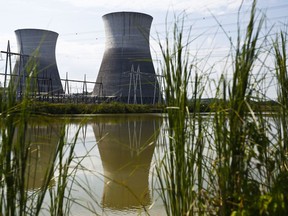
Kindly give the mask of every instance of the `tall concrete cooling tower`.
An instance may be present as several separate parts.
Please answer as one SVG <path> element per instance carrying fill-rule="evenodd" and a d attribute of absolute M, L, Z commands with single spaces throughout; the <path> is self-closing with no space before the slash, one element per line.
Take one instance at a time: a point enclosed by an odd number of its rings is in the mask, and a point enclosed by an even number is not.
<path fill-rule="evenodd" d="M 30 91 L 35 91 L 39 93 L 43 93 L 60 94 L 64 93 L 59 74 L 56 62 L 55 52 L 58 33 L 52 31 L 37 29 L 19 29 L 15 31 L 17 42 L 19 54 L 17 58 L 13 73 L 14 73 L 14 84 L 17 85 L 17 93 L 22 92 L 25 88 L 25 83 L 27 83 L 27 75 L 33 70 L 33 66 L 37 65 L 36 68 L 36 75 L 31 80 L 30 86 L 34 89 Z"/>
<path fill-rule="evenodd" d="M 158 100 L 159 90 L 159 86 L 155 72 L 150 52 L 149 39 L 151 24 L 153 19 L 150 15 L 132 12 L 118 12 L 106 14 L 102 17 L 104 22 L 106 39 L 104 55 L 93 92 L 94 95 L 110 97 L 114 97 L 122 102 L 129 103 L 156 103 Z"/>

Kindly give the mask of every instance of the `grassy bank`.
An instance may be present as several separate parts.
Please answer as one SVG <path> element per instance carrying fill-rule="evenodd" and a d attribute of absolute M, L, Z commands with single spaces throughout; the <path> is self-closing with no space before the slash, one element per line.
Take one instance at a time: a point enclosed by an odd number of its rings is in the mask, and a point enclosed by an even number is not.
<path fill-rule="evenodd" d="M 75 104 L 71 104 L 40 102 L 30 101 L 29 105 L 26 109 L 31 113 L 35 115 L 58 115 L 91 114 L 115 114 L 156 113 L 167 113 L 166 104 L 151 105 L 131 104 L 127 104 L 115 102 L 98 104 L 83 104 L 79 103 Z M 199 109 L 199 112 L 208 113 L 217 111 L 218 107 L 225 105 L 228 109 L 228 103 L 218 99 L 209 99 L 208 102 L 206 98 L 202 101 L 200 100 L 196 101 L 192 100 L 188 100 L 187 107 L 190 113 L 194 113 L 196 103 L 200 106 L 195 109 Z M 260 111 L 265 112 L 277 113 L 281 108 L 279 104 L 274 101 L 260 101 L 256 102 L 251 102 L 251 109 L 256 112 Z M 14 110 L 15 113 L 19 113 L 19 110 Z M 18 103 L 14 105 L 16 106 L 20 105 L 19 101 Z"/>
<path fill-rule="evenodd" d="M 58 104 L 52 103 L 54 104 L 43 102 L 32 102 L 29 107 L 29 111 L 35 114 L 68 114 L 66 115 L 73 114 L 109 114 L 132 113 L 156 113 L 160 112 L 160 113 L 164 111 L 164 105 L 150 105 L 130 104 L 116 103 L 116 102 L 97 104 Z"/>

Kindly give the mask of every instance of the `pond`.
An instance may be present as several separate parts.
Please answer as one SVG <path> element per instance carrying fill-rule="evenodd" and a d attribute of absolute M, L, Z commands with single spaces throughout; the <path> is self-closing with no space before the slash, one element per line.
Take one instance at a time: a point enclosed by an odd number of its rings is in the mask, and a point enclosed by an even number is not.
<path fill-rule="evenodd" d="M 16 124 L 22 119 L 12 118 L 12 127 L 1 125 L 1 164 L 2 178 L 0 189 L 3 213 L 9 207 L 10 212 L 16 209 L 29 215 L 36 215 L 36 210 L 41 209 L 41 215 L 59 215 L 63 210 L 65 215 L 165 215 L 165 208 L 160 196 L 161 188 L 166 193 L 177 199 L 167 202 L 172 209 L 173 204 L 179 205 L 179 190 L 182 194 L 183 201 L 196 215 L 198 206 L 204 206 L 201 211 L 216 215 L 221 206 L 222 196 L 219 189 L 234 190 L 234 184 L 229 188 L 227 182 L 232 178 L 229 171 L 235 168 L 229 161 L 240 158 L 237 154 L 231 158 L 230 144 L 225 137 L 232 134 L 226 131 L 227 119 L 219 121 L 223 126 L 216 128 L 216 118 L 212 115 L 191 116 L 185 119 L 185 133 L 180 133 L 182 140 L 173 139 L 167 135 L 171 132 L 166 115 L 156 114 L 133 114 L 129 115 L 107 115 L 63 117 L 33 117 L 24 132 L 22 124 Z M 247 175 L 247 198 L 251 198 L 247 204 L 248 208 L 263 196 L 269 195 L 269 190 L 281 191 L 277 195 L 287 194 L 284 189 L 278 189 L 286 181 L 287 165 L 283 166 L 284 157 L 280 133 L 282 129 L 277 116 L 269 115 L 255 117 L 247 116 L 247 132 L 242 144 L 245 148 L 245 152 L 249 160 L 244 161 L 247 168 L 243 179 Z M 43 202 L 35 208 L 42 191 L 46 191 Z M 155 171 L 159 167 L 157 175 L 164 177 L 159 183 Z M 175 182 L 181 183 L 180 187 L 168 190 L 175 186 Z M 51 171 L 48 179 L 46 169 Z M 47 185 L 47 190 L 43 190 L 43 185 Z M 182 215 L 174 212 L 170 215 Z M 12 135 L 4 136 L 10 131 Z M 57 151 L 59 156 L 53 158 Z M 14 134 L 14 124 L 17 128 Z M 262 120 L 263 127 L 259 127 Z M 256 126 L 261 129 L 255 131 Z M 12 150 L 6 151 L 13 146 Z M 170 150 L 171 154 L 166 153 Z"/>
<path fill-rule="evenodd" d="M 165 119 L 162 115 L 154 114 L 132 114 L 128 115 L 102 115 L 91 117 L 71 118 L 68 120 L 51 118 L 51 121 L 48 119 L 43 122 L 35 121 L 29 125 L 27 139 L 31 143 L 28 190 L 34 191 L 41 187 L 43 179 L 45 175 L 45 167 L 48 167 L 51 156 L 57 147 L 59 140 L 61 128 L 65 127 L 66 135 L 66 146 L 76 141 L 72 165 L 69 170 L 73 173 L 68 184 L 69 189 L 70 205 L 70 210 L 72 215 L 160 215 L 165 215 L 164 208 L 158 193 L 155 189 L 156 181 L 156 176 L 153 175 L 153 166 L 156 160 L 155 154 L 161 154 L 159 141 L 162 136 L 163 123 Z M 45 201 L 49 203 L 47 196 Z M 54 174 L 57 179 L 57 172 Z"/>

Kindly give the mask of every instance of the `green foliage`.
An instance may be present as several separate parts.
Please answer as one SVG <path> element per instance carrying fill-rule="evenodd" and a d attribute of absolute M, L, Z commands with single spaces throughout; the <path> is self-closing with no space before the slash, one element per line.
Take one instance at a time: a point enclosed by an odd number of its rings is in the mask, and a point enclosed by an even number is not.
<path fill-rule="evenodd" d="M 256 0 L 254 0 L 251 9 L 250 18 L 243 37 L 239 26 L 236 46 L 232 43 L 230 56 L 232 64 L 228 69 L 233 75 L 231 80 L 226 77 L 224 70 L 217 85 L 216 98 L 205 104 L 201 98 L 202 94 L 199 86 L 201 82 L 194 68 L 196 56 L 192 62 L 188 57 L 189 49 L 186 43 L 182 41 L 183 31 L 183 23 L 175 23 L 172 40 L 166 39 L 165 44 L 160 44 L 163 60 L 162 70 L 165 77 L 168 120 L 167 141 L 164 156 L 158 159 L 156 166 L 157 177 L 160 183 L 160 194 L 168 215 L 287 215 L 288 207 L 286 180 L 288 168 L 287 157 L 287 122 L 288 98 L 287 89 L 288 77 L 286 61 L 286 33 L 282 32 L 273 43 L 271 47 L 274 51 L 276 76 L 278 84 L 278 102 L 268 100 L 263 102 L 263 98 L 257 97 L 258 93 L 255 87 L 263 81 L 263 69 L 265 65 L 261 58 L 266 59 L 264 52 L 271 57 L 271 52 L 266 52 L 268 40 L 265 35 L 260 37 L 264 20 L 263 16 L 259 18 L 256 13 Z M 187 89 L 193 89 L 193 98 L 187 102 Z M 188 86 L 189 78 L 195 72 L 194 86 Z M 202 115 L 201 111 L 206 111 L 206 117 Z M 186 112 L 188 104 L 190 113 Z M 256 69 L 260 70 L 255 74 Z M 266 111 L 271 111 L 268 115 Z"/>
<path fill-rule="evenodd" d="M 257 128 L 256 133 L 254 130 L 257 125 L 251 117 L 250 118 L 249 111 L 253 112 L 250 107 L 251 87 L 251 75 L 254 68 L 255 62 L 259 56 L 260 48 L 258 45 L 259 36 L 263 22 L 263 18 L 260 19 L 257 28 L 255 19 L 256 7 L 256 1 L 254 1 L 252 7 L 250 15 L 250 20 L 247 27 L 243 43 L 240 37 L 240 28 L 238 31 L 238 38 L 235 53 L 235 55 L 231 55 L 233 58 L 233 76 L 231 86 L 226 87 L 229 89 L 223 89 L 223 92 L 229 92 L 228 99 L 229 102 L 226 107 L 229 111 L 228 116 L 220 110 L 219 114 L 217 113 L 215 117 L 217 134 L 221 133 L 221 131 L 225 131 L 225 135 L 227 139 L 223 140 L 223 137 L 218 137 L 219 140 L 217 140 L 218 148 L 221 153 L 218 158 L 224 158 L 227 162 L 222 164 L 219 168 L 220 170 L 224 168 L 228 172 L 223 176 L 218 176 L 227 183 L 222 185 L 220 189 L 222 191 L 221 198 L 223 201 L 223 205 L 220 210 L 222 216 L 230 212 L 247 210 L 244 206 L 248 199 L 249 203 L 249 192 L 248 188 L 252 186 L 257 188 L 257 183 L 250 180 L 249 172 L 251 168 L 250 165 L 253 155 L 252 156 L 253 150 L 252 145 L 259 144 L 255 138 L 255 134 L 258 134 L 260 128 Z M 243 190 L 247 189 L 247 197 L 243 195 Z M 225 125 L 223 121 L 228 122 Z"/>
<path fill-rule="evenodd" d="M 160 186 L 160 194 L 165 206 L 167 215 L 191 215 L 197 209 L 199 209 L 199 215 L 203 213 L 201 206 L 205 206 L 205 201 L 204 196 L 201 196 L 202 184 L 202 163 L 203 141 L 201 125 L 202 119 L 199 111 L 201 109 L 198 97 L 202 98 L 199 86 L 200 80 L 196 77 L 194 89 L 194 98 L 190 101 L 190 105 L 192 113 L 190 118 L 188 106 L 187 94 L 190 77 L 193 66 L 190 61 L 189 47 L 190 41 L 189 36 L 186 42 L 183 38 L 184 22 L 175 21 L 171 43 L 168 31 L 164 46 L 160 43 L 164 63 L 162 67 L 162 71 L 164 75 L 166 87 L 165 92 L 165 97 L 167 102 L 168 124 L 168 143 L 164 145 L 165 154 L 163 158 L 159 158 L 156 166 L 156 170 Z M 178 18 L 183 21 L 183 17 Z M 198 130 L 194 129 L 198 126 Z"/>
<path fill-rule="evenodd" d="M 163 140 L 164 153 L 156 156 L 156 173 L 159 181 L 158 190 L 163 201 L 167 215 L 288 215 L 288 114 L 288 77 L 286 59 L 287 43 L 286 32 L 281 32 L 272 42 L 271 49 L 275 59 L 275 74 L 277 82 L 277 102 L 256 97 L 255 86 L 263 80 L 254 74 L 256 63 L 261 63 L 260 70 L 264 67 L 263 61 L 258 61 L 263 51 L 263 42 L 267 51 L 268 38 L 260 37 L 264 19 L 256 17 L 256 0 L 253 0 L 250 17 L 244 36 L 239 26 L 236 46 L 232 44 L 230 56 L 232 61 L 232 79 L 228 80 L 224 69 L 217 86 L 215 98 L 205 102 L 202 97 L 205 87 L 201 86 L 203 79 L 200 75 L 196 57 L 191 59 L 189 46 L 191 42 L 190 34 L 184 39 L 184 17 L 179 17 L 174 24 L 171 37 L 168 30 L 164 44 L 160 44 L 163 58 L 162 71 L 165 78 L 165 98 L 167 106 L 155 106 L 117 103 L 87 104 L 63 104 L 36 102 L 30 98 L 30 85 L 37 72 L 37 64 L 31 60 L 27 65 L 27 84 L 20 102 L 16 96 L 17 82 L 11 82 L 8 89 L 0 89 L 1 108 L 0 183 L 0 191 L 1 215 L 38 215 L 43 212 L 44 198 L 49 196 L 50 202 L 47 208 L 51 215 L 69 215 L 71 205 L 76 202 L 70 197 L 78 168 L 83 169 L 80 158 L 75 159 L 75 146 L 80 128 L 78 129 L 72 142 L 68 146 L 65 127 L 61 126 L 56 149 L 51 158 L 51 163 L 45 171 L 45 178 L 39 190 L 28 193 L 27 187 L 30 158 L 32 146 L 27 140 L 30 120 L 35 113 L 39 121 L 44 121 L 44 115 L 55 114 L 99 114 L 163 112 L 167 113 L 167 124 L 163 132 L 166 136 Z M 192 98 L 188 100 L 188 91 L 192 91 Z M 82 184 L 80 187 L 90 193 Z M 193 86 L 191 81 L 193 76 Z"/>
<path fill-rule="evenodd" d="M 66 139 L 65 126 L 61 126 L 59 138 L 54 134 L 59 141 L 55 143 L 58 146 L 49 159 L 49 165 L 40 168 L 41 161 L 37 161 L 37 156 L 33 158 L 33 154 L 37 151 L 30 139 L 31 122 L 35 121 L 32 117 L 31 107 L 34 105 L 30 99 L 30 88 L 31 80 L 37 71 L 37 63 L 31 58 L 26 65 L 27 75 L 26 84 L 20 102 L 16 97 L 17 82 L 11 82 L 5 93 L 1 92 L 2 99 L 1 104 L 0 137 L 0 195 L 1 211 L 0 215 L 14 216 L 15 215 L 42 215 L 45 207 L 47 210 L 47 204 L 43 202 L 49 191 L 51 203 L 49 210 L 50 215 L 69 215 L 71 198 L 67 193 L 68 188 L 66 188 L 68 180 L 70 187 L 74 183 L 72 174 L 76 174 L 77 168 L 72 173 L 70 170 L 72 161 L 77 165 L 80 162 L 74 161 L 74 150 L 78 133 L 75 134 L 74 140 L 71 144 L 67 145 Z M 41 169 L 44 176 L 41 185 L 33 190 L 29 190 L 30 181 L 34 181 L 35 170 Z M 37 123 L 45 122 L 44 116 L 37 116 Z M 49 134 L 42 135 L 42 139 L 50 139 Z M 57 188 L 51 183 L 58 178 Z M 65 154 L 68 150 L 69 154 Z M 54 175 L 58 172 L 58 176 Z"/>
<path fill-rule="evenodd" d="M 106 114 L 129 113 L 140 113 L 159 112 L 163 112 L 164 108 L 159 105 L 152 105 L 130 104 L 126 104 L 114 102 L 109 103 L 95 104 L 62 104 L 42 102 L 32 102 L 29 107 L 30 112 L 37 114 L 62 114 L 66 115 L 75 114 Z"/>

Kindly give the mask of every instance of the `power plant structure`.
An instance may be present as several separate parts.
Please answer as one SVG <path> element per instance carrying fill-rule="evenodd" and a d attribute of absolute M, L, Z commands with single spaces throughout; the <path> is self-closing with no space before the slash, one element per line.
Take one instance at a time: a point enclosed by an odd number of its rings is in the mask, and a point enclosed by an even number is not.
<path fill-rule="evenodd" d="M 26 87 L 26 83 L 30 85 L 29 87 L 31 92 L 36 92 L 40 94 L 44 93 L 47 94 L 62 94 L 64 93 L 56 62 L 55 52 L 58 33 L 51 31 L 39 29 L 19 29 L 15 31 L 17 41 L 18 51 L 17 57 L 15 65 L 13 72 L 13 83 L 17 88 L 17 93 L 22 94 Z M 30 81 L 27 81 L 29 77 Z"/>
<path fill-rule="evenodd" d="M 150 51 L 149 35 L 153 17 L 144 13 L 132 12 L 116 12 L 107 14 L 102 17 L 104 23 L 106 40 L 104 54 L 97 78 L 95 82 L 91 82 L 93 91 L 88 94 L 86 77 L 84 78 L 83 87 L 83 92 L 79 94 L 77 89 L 77 94 L 69 94 L 69 82 L 83 82 L 78 80 L 68 80 L 66 72 L 65 89 L 64 91 L 57 66 L 55 52 L 58 33 L 52 31 L 40 29 L 19 29 L 15 31 L 18 49 L 16 53 L 10 51 L 10 44 L 8 40 L 7 52 L 1 50 L 1 53 L 6 53 L 6 64 L 4 76 L 4 88 L 6 88 L 8 82 L 17 91 L 17 95 L 20 100 L 26 88 L 31 95 L 39 100 L 64 102 L 73 101 L 76 99 L 86 103 L 100 103 L 106 101 L 117 101 L 130 104 L 155 104 L 161 102 L 161 82 L 162 84 L 161 76 L 156 75 Z M 13 72 L 11 72 L 11 56 L 16 55 L 16 62 L 14 66 Z M 10 74 L 8 74 L 8 67 L 10 67 Z M 10 80 L 6 81 L 10 75 Z"/>
<path fill-rule="evenodd" d="M 105 51 L 97 78 L 95 86 L 93 90 L 93 95 L 115 98 L 115 100 L 126 103 L 143 104 L 153 104 L 158 102 L 159 98 L 159 85 L 151 57 L 149 42 L 150 29 L 153 18 L 149 15 L 135 12 L 117 12 L 107 14 L 102 17 L 104 23 L 106 40 L 105 45 Z"/>

